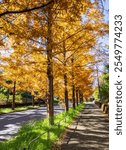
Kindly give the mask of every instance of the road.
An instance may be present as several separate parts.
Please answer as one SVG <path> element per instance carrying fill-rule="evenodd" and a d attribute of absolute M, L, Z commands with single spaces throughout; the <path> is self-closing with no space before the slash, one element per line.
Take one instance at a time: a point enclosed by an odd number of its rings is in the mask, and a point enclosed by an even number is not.
<path fill-rule="evenodd" d="M 0 115 L 0 141 L 8 140 L 9 139 L 13 137 L 18 130 L 22 125 L 23 124 L 31 120 L 39 120 L 44 118 L 47 117 L 47 111 L 46 107 L 41 107 L 37 109 L 33 109 L 17 112 L 11 113 Z M 64 111 L 64 109 L 59 107 L 60 106 L 54 106 L 54 113 L 57 114 L 63 111 Z"/>

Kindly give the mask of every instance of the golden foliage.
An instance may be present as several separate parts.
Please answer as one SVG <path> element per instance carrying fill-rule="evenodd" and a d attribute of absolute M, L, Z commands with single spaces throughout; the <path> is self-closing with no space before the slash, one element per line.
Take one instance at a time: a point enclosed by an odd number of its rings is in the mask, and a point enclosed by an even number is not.
<path fill-rule="evenodd" d="M 71 97 L 71 86 L 74 81 L 75 86 L 84 93 L 85 97 L 91 96 L 93 90 L 92 86 L 93 82 L 93 69 L 88 69 L 88 64 L 95 61 L 95 56 L 91 55 L 91 50 L 96 44 L 98 38 L 105 35 L 108 31 L 108 25 L 103 22 L 103 15 L 99 8 L 98 4 L 91 1 L 79 0 L 63 0 L 65 1 L 54 0 L 51 11 L 52 15 L 52 19 L 48 20 L 48 6 L 43 9 L 36 10 L 18 14 L 16 13 L 8 14 L 4 16 L 0 17 L 0 46 L 5 46 L 4 49 L 8 49 L 12 53 L 8 56 L 4 55 L 6 56 L 0 58 L 2 62 L 1 69 L 2 67 L 2 80 L 0 83 L 4 86 L 11 89 L 14 85 L 10 84 L 5 83 L 6 80 L 16 81 L 17 85 L 16 86 L 17 91 L 29 91 L 34 95 L 38 97 L 42 97 L 46 95 L 48 86 L 47 69 L 48 63 L 51 63 L 52 63 L 54 80 L 54 94 L 64 99 L 64 75 L 67 75 L 68 81 L 68 91 L 70 99 Z M 37 0 L 32 0 L 28 1 L 24 0 L 5 0 L 0 6 L 0 14 L 6 11 L 17 11 L 26 10 L 29 8 L 34 8 L 38 6 L 47 2 L 46 0 L 41 1 Z M 48 43 L 52 51 L 52 58 L 49 62 L 47 58 L 48 54 L 47 53 Z M 49 21 L 51 22 L 51 27 L 52 33 L 51 35 L 48 36 L 49 26 Z M 73 65 L 70 61 L 73 56 L 74 60 Z M 49 36 L 52 38 L 49 44 L 48 41 Z M 74 78 L 72 82 L 72 75 L 74 72 Z M 5 43 L 10 43 L 8 48 Z"/>

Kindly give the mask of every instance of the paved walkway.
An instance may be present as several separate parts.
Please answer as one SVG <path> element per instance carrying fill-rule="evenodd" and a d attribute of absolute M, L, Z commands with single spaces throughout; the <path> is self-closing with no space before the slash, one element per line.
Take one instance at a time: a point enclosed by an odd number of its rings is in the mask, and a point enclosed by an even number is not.
<path fill-rule="evenodd" d="M 87 104 L 86 103 L 86 107 L 82 112 L 75 120 L 73 124 L 68 128 L 66 133 L 63 138 L 62 142 L 60 143 L 56 149 L 61 150 L 109 150 L 109 125 L 108 116 L 102 113 L 102 112 L 95 104 L 91 103 Z"/>

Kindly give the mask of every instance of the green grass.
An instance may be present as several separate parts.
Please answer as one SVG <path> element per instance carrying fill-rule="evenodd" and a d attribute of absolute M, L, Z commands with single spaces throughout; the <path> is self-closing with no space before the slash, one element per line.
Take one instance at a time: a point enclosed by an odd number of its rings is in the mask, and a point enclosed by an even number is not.
<path fill-rule="evenodd" d="M 41 134 L 46 131 L 50 128 L 48 120 L 48 118 L 45 119 L 40 121 L 33 121 L 26 124 L 22 126 L 22 127 L 17 134 L 16 137 L 9 141 L 5 142 L 0 142 L 0 149 L 3 150 L 23 150 L 24 146 L 26 148 L 28 147 L 28 143 L 35 138 Z M 59 126 L 53 126 L 50 130 L 50 140 L 47 140 L 47 134 L 45 134 L 42 136 L 41 136 L 34 142 L 30 145 L 30 150 L 51 150 L 52 145 L 55 141 L 59 139 L 60 136 L 64 131 L 67 126 L 72 123 L 74 117 L 76 117 L 80 111 L 84 108 L 84 104 L 80 104 L 75 110 L 71 108 L 69 111 L 70 112 L 63 112 L 55 116 L 54 120 L 55 124 L 59 122 L 61 120 L 65 118 L 66 118 L 66 123 L 64 119 L 61 123 L 60 129 Z"/>
<path fill-rule="evenodd" d="M 15 112 L 20 111 L 26 110 L 29 109 L 38 108 L 40 106 L 33 106 L 35 107 L 31 106 L 27 106 L 23 107 L 19 107 L 15 108 L 15 110 L 10 109 L 12 108 L 0 108 L 0 114 L 7 113 Z"/>

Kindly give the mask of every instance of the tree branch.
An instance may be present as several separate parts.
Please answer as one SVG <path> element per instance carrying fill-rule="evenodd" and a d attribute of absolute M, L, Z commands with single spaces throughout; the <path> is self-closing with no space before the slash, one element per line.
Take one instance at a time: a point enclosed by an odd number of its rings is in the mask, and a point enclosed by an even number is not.
<path fill-rule="evenodd" d="M 54 2 L 54 0 L 52 0 L 48 2 L 45 4 L 41 4 L 43 5 L 32 8 L 28 8 L 21 10 L 10 11 L 6 11 L 2 13 L 0 13 L 0 17 L 4 16 L 8 14 L 17 14 L 24 13 L 32 11 L 43 8 Z"/>

